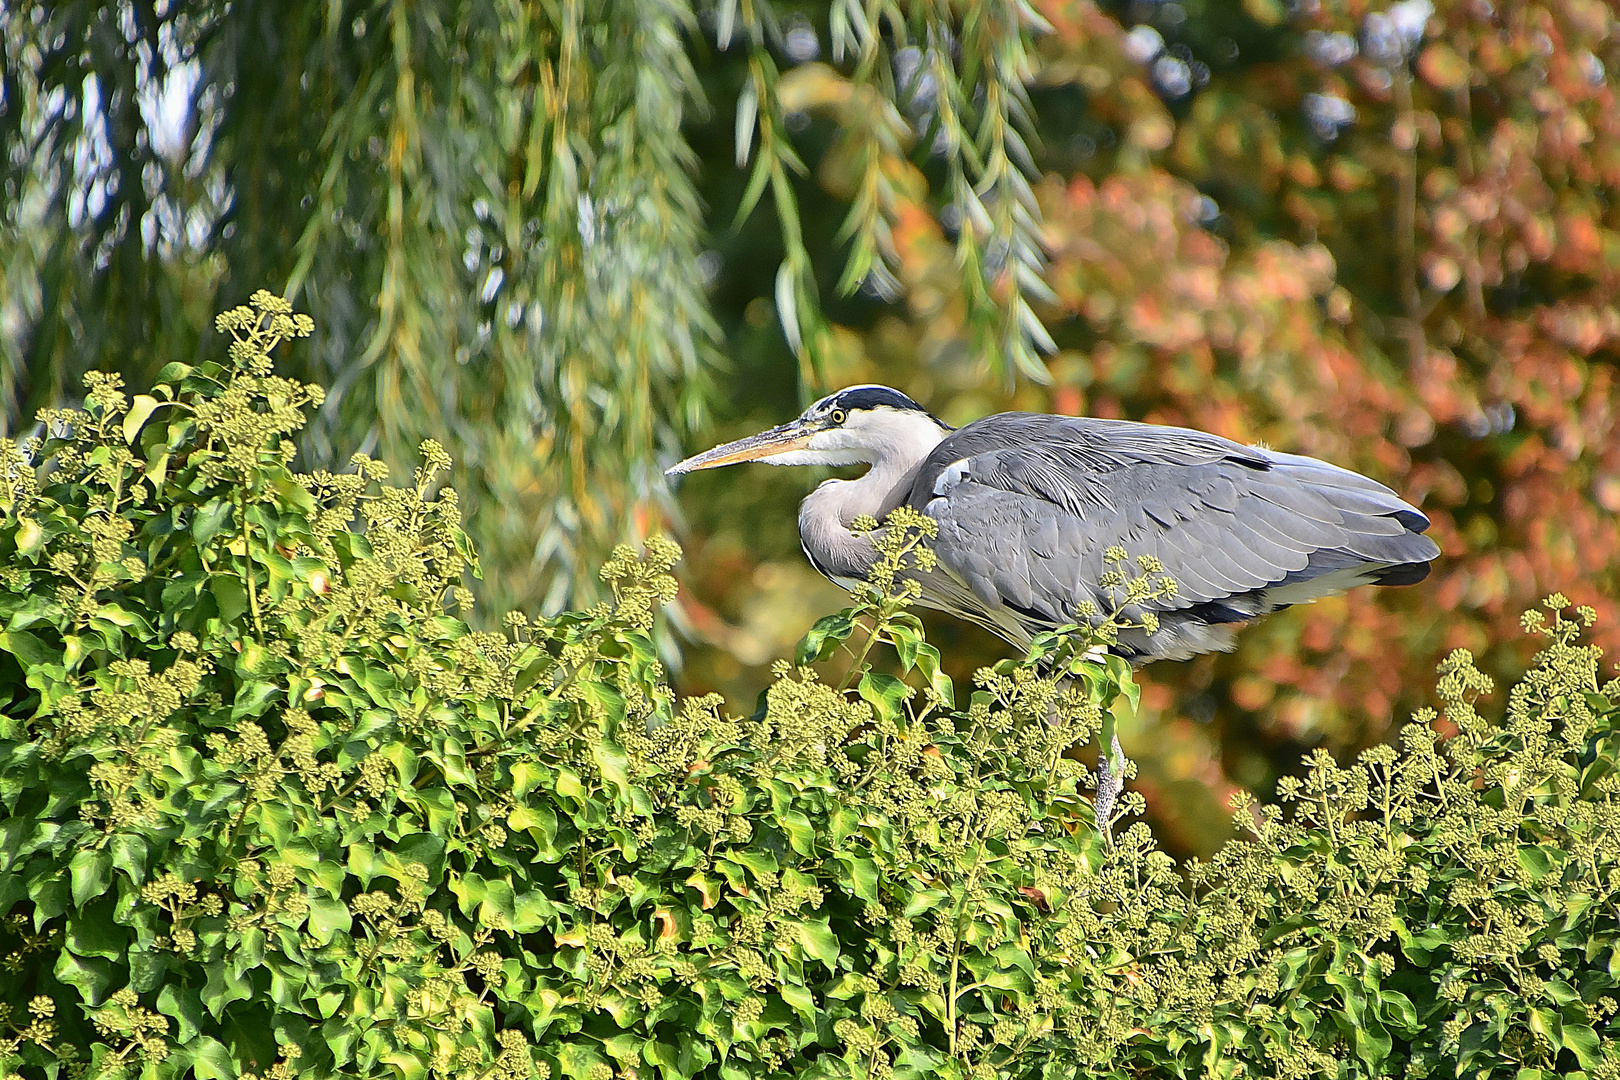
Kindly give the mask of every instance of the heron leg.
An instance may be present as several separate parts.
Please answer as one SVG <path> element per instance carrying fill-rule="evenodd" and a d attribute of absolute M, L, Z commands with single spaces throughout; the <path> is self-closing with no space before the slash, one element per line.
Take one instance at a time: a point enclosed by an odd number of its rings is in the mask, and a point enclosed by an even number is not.
<path fill-rule="evenodd" d="M 1094 801 L 1094 815 L 1097 828 L 1106 844 L 1111 845 L 1111 818 L 1114 807 L 1122 791 L 1131 764 L 1124 752 L 1117 735 L 1112 710 L 1103 712 L 1101 737 L 1105 745 L 1099 757 L 1097 786 Z M 1098 663 L 1105 663 L 1107 655 L 1106 645 L 1097 644 L 1088 648 L 1082 656 L 1083 660 Z M 1048 716 L 1049 723 L 1056 723 L 1055 711 Z"/>
<path fill-rule="evenodd" d="M 1119 742 L 1111 714 L 1104 719 L 1103 733 L 1108 743 L 1099 756 L 1098 777 L 1094 807 L 1097 826 L 1106 841 L 1111 841 L 1110 819 L 1114 805 L 1123 789 L 1128 762 Z M 1106 645 L 1096 644 L 1088 648 L 1082 656 L 1083 660 L 1100 664 L 1105 662 L 1107 655 Z"/>
<path fill-rule="evenodd" d="M 1129 764 L 1115 732 L 1110 731 L 1109 745 L 1099 754 L 1098 779 L 1094 806 L 1097 825 L 1104 838 L 1111 841 L 1110 821 L 1114 805 L 1122 791 Z"/>

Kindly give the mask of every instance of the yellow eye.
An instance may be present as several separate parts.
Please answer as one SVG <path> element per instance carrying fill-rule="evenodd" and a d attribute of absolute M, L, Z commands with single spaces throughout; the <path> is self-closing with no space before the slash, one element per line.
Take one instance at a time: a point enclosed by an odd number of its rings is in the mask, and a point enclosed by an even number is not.
<path fill-rule="evenodd" d="M 847 417 L 845 411 L 841 409 L 835 409 L 831 414 L 831 419 L 834 424 L 843 424 Z"/>

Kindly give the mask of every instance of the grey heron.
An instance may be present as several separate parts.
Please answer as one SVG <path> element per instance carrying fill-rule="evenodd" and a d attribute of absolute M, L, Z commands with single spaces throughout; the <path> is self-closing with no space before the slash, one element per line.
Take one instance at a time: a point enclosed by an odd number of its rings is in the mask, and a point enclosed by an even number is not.
<path fill-rule="evenodd" d="M 1439 553 L 1426 516 L 1377 481 L 1317 459 L 1243 444 L 1197 430 L 1116 420 L 1026 413 L 993 414 L 955 430 L 896 389 L 862 384 L 826 396 L 786 424 L 691 457 L 667 470 L 672 475 L 749 461 L 778 465 L 871 466 L 860 478 L 824 480 L 800 505 L 799 527 L 803 551 L 819 572 L 844 585 L 863 581 L 876 558 L 870 536 L 850 529 L 860 514 L 880 519 L 904 504 L 937 522 L 936 570 L 918 574 L 922 603 L 980 624 L 1022 649 L 1039 633 L 1110 612 L 1118 602 L 1105 581 L 1109 548 L 1157 558 L 1178 589 L 1141 605 L 1156 616 L 1157 629 L 1123 631 L 1112 649 L 1135 664 L 1233 648 L 1233 629 L 1270 612 L 1365 584 L 1398 585 L 1420 582 Z"/>

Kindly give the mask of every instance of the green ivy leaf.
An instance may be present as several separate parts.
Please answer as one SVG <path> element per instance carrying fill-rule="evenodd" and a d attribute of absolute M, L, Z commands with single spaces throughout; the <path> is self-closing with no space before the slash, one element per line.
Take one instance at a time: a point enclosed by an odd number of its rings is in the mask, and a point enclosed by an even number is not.
<path fill-rule="evenodd" d="M 75 854 L 69 865 L 73 902 L 75 907 L 83 907 L 91 900 L 102 895 L 107 890 L 112 862 L 111 852 L 104 849 L 82 850 Z"/>
<path fill-rule="evenodd" d="M 129 945 L 129 930 L 115 922 L 115 909 L 111 897 L 106 897 L 77 913 L 68 920 L 65 938 L 67 948 L 80 957 L 97 957 L 115 961 L 123 958 Z"/>
<path fill-rule="evenodd" d="M 134 885 L 139 886 L 146 881 L 146 867 L 149 854 L 149 847 L 145 837 L 134 833 L 121 832 L 113 835 L 109 843 L 111 865 L 116 869 L 123 871 Z"/>
<path fill-rule="evenodd" d="M 879 887 L 880 875 L 876 863 L 871 859 L 839 853 L 838 859 L 843 871 L 839 879 L 856 896 L 864 900 L 875 902 L 879 900 Z"/>
<path fill-rule="evenodd" d="M 309 901 L 309 913 L 308 922 L 311 935 L 319 944 L 325 944 L 331 941 L 334 935 L 340 932 L 347 933 L 352 929 L 352 917 L 347 906 L 338 900 L 325 897 L 312 897 Z"/>
<path fill-rule="evenodd" d="M 23 667 L 25 671 L 31 668 L 46 666 L 58 667 L 59 653 L 45 645 L 43 641 L 35 635 L 23 630 L 9 630 L 0 633 L 0 650 L 11 653 Z"/>
<path fill-rule="evenodd" d="M 210 1036 L 199 1036 L 189 1041 L 183 1053 L 182 1063 L 189 1064 L 196 1080 L 236 1080 L 239 1070 L 225 1045 Z"/>
<path fill-rule="evenodd" d="M 779 815 L 777 820 L 787 835 L 791 847 L 801 855 L 814 856 L 816 847 L 816 828 L 807 816 L 801 811 L 794 809 Z"/>
<path fill-rule="evenodd" d="M 901 718 L 904 703 L 911 694 L 913 690 L 901 680 L 882 672 L 868 671 L 861 678 L 857 686 L 857 694 L 872 706 L 875 714 L 882 719 L 897 720 Z"/>
<path fill-rule="evenodd" d="M 1608 1050 L 1604 1050 L 1603 1041 L 1595 1029 L 1589 1024 L 1562 1024 L 1562 1044 L 1572 1052 L 1583 1069 L 1591 1070 L 1599 1068 L 1607 1057 L 1612 1057 L 1614 1050 L 1612 1041 Z"/>
<path fill-rule="evenodd" d="M 203 966 L 207 981 L 200 995 L 203 1005 L 215 1019 L 222 1018 L 231 1003 L 246 1000 L 253 995 L 253 988 L 232 966 L 221 960 L 206 962 Z M 311 922 L 316 921 L 312 912 Z"/>
<path fill-rule="evenodd" d="M 575 1080 L 593 1080 L 592 1071 L 595 1066 L 600 1065 L 611 1067 L 602 1054 L 583 1042 L 571 1040 L 560 1047 L 557 1054 L 557 1061 L 563 1075 L 571 1077 Z"/>
<path fill-rule="evenodd" d="M 56 958 L 53 973 L 60 982 L 77 988 L 86 1004 L 93 1006 L 100 1005 L 112 989 L 117 970 L 112 962 L 104 958 L 80 956 L 64 949 Z"/>
<path fill-rule="evenodd" d="M 129 410 L 125 415 L 121 428 L 124 442 L 133 445 L 140 430 L 152 413 L 163 403 L 151 395 L 137 394 L 131 400 Z"/>
<path fill-rule="evenodd" d="M 222 498 L 214 498 L 197 508 L 193 514 L 191 528 L 192 536 L 198 548 L 207 548 L 215 537 L 230 521 L 234 508 L 229 500 Z"/>
<path fill-rule="evenodd" d="M 836 972 L 840 948 L 837 937 L 825 922 L 817 921 L 802 921 L 795 926 L 797 939 L 806 955 L 820 961 L 826 966 L 829 972 Z"/>
<path fill-rule="evenodd" d="M 954 684 L 941 668 L 941 659 L 938 649 L 931 645 L 924 643 L 918 647 L 916 662 L 918 669 L 922 674 L 927 684 L 938 696 L 946 709 L 955 707 Z"/>
<path fill-rule="evenodd" d="M 248 596 L 241 578 L 237 575 L 226 573 L 216 573 L 208 576 L 207 587 L 215 600 L 221 622 L 227 625 L 236 625 L 248 608 Z"/>
<path fill-rule="evenodd" d="M 796 664 L 803 665 L 827 659 L 839 645 L 848 640 L 857 624 L 852 608 L 820 618 L 806 634 L 796 649 Z"/>

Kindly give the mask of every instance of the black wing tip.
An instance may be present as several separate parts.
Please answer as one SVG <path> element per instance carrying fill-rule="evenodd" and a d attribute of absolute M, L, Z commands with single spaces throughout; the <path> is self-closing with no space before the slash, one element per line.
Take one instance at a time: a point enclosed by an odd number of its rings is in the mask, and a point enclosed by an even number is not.
<path fill-rule="evenodd" d="M 1254 620 L 1264 613 L 1254 610 L 1246 610 L 1230 601 L 1237 599 L 1242 595 L 1255 595 L 1251 593 L 1197 604 L 1185 609 L 1182 614 L 1211 625 L 1242 625 Z"/>
<path fill-rule="evenodd" d="M 1428 561 L 1401 564 L 1386 568 L 1378 572 L 1371 584 L 1381 586 L 1401 586 L 1419 583 L 1428 577 L 1432 568 L 1432 563 Z"/>
<path fill-rule="evenodd" d="M 1393 512 L 1390 516 L 1394 517 L 1396 521 L 1409 531 L 1416 533 L 1421 533 L 1427 530 L 1431 523 L 1427 516 L 1421 512 L 1414 509 L 1401 509 Z"/>

